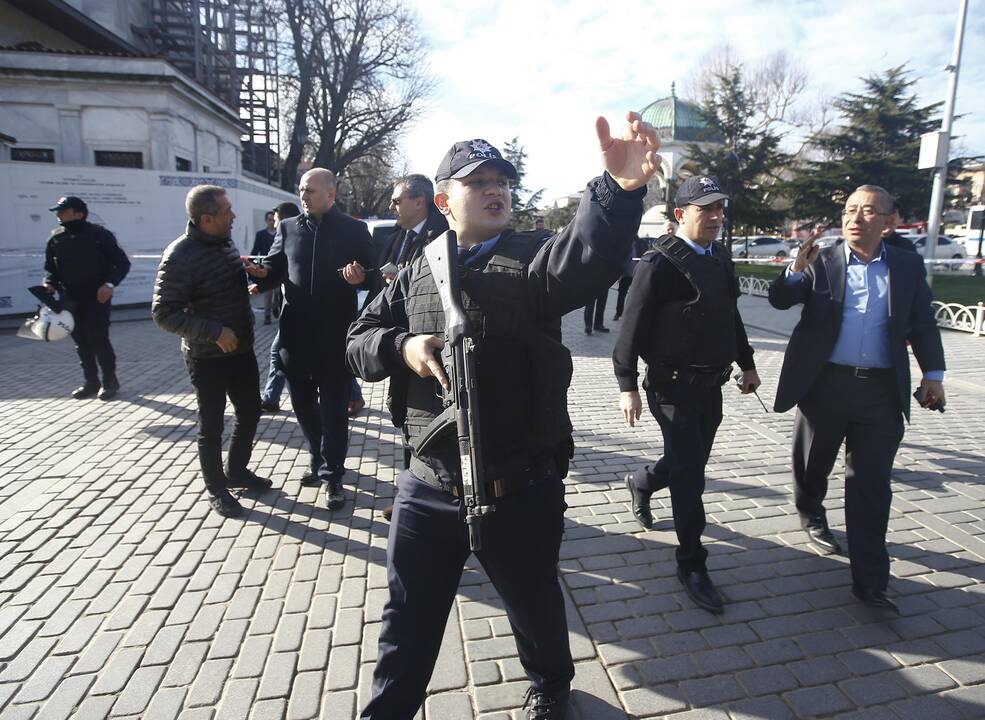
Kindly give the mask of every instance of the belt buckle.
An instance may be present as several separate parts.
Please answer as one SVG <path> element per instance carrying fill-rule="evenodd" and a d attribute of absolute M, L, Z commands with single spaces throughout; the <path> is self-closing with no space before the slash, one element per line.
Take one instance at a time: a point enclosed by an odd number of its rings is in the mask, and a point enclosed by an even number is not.
<path fill-rule="evenodd" d="M 869 368 L 853 367 L 853 375 L 857 378 L 862 379 L 866 379 L 870 377 Z"/>

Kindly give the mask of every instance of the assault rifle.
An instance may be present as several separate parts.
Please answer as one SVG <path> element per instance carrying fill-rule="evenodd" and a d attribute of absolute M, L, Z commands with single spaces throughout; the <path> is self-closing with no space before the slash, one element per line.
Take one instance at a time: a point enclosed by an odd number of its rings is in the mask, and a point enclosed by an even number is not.
<path fill-rule="evenodd" d="M 449 230 L 428 244 L 424 253 L 440 295 L 445 321 L 445 344 L 441 352 L 441 360 L 448 378 L 450 388 L 443 393 L 444 412 L 430 424 L 415 450 L 420 454 L 436 439 L 452 428 L 456 430 L 459 451 L 465 510 L 471 551 L 481 550 L 480 522 L 483 516 L 495 510 L 495 506 L 488 503 L 481 449 L 482 448 L 478 414 L 479 403 L 476 370 L 474 329 L 462 305 L 458 261 L 458 249 L 456 232 Z"/>

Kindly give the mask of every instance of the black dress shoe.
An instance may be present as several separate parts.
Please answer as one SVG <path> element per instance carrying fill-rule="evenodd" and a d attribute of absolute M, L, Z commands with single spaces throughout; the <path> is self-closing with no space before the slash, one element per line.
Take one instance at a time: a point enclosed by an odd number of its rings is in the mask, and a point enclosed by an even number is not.
<path fill-rule="evenodd" d="M 584 330 L 585 334 L 588 335 L 592 335 L 592 328 L 588 326 L 586 326 Z"/>
<path fill-rule="evenodd" d="M 213 510 L 220 515 L 227 518 L 243 516 L 244 511 L 239 502 L 224 488 L 209 493 L 208 501 Z"/>
<path fill-rule="evenodd" d="M 805 530 L 812 544 L 829 554 L 841 554 L 841 547 L 830 530 L 827 526 L 808 526 Z"/>
<path fill-rule="evenodd" d="M 603 325 L 595 325 L 594 328 L 593 328 L 595 332 L 602 333 L 609 333 L 610 329 Z"/>
<path fill-rule="evenodd" d="M 564 720 L 567 712 L 570 690 L 566 689 L 550 692 L 530 686 L 525 695 L 521 709 L 527 709 L 526 720 Z"/>
<path fill-rule="evenodd" d="M 280 411 L 280 407 L 278 403 L 267 400 L 261 400 L 260 406 L 261 412 L 272 413 L 276 413 Z"/>
<path fill-rule="evenodd" d="M 272 486 L 272 482 L 270 479 L 261 477 L 249 470 L 245 470 L 237 473 L 227 473 L 227 487 L 234 488 L 241 488 L 249 491 L 258 492 L 263 492 L 269 490 Z"/>
<path fill-rule="evenodd" d="M 687 572 L 678 567 L 677 575 L 688 595 L 698 606 L 714 614 L 721 614 L 723 610 L 723 601 L 719 593 L 710 579 L 706 570 L 698 570 Z"/>
<path fill-rule="evenodd" d="M 900 614 L 899 608 L 892 600 L 887 597 L 885 591 L 863 588 L 853 587 L 852 592 L 855 597 L 864 604 L 871 608 L 884 611 L 898 615 Z"/>
<path fill-rule="evenodd" d="M 646 493 L 636 488 L 633 482 L 633 477 L 632 473 L 627 473 L 625 477 L 626 485 L 631 495 L 632 512 L 641 526 L 647 530 L 651 529 L 653 524 L 652 512 L 650 506 L 650 494 Z"/>
<path fill-rule="evenodd" d="M 102 389 L 98 394 L 98 399 L 105 401 L 110 400 L 116 396 L 120 388 L 120 384 L 117 380 L 113 379 L 104 381 Z"/>
<path fill-rule="evenodd" d="M 322 482 L 317 472 L 308 470 L 300 479 L 300 484 L 304 487 L 313 487 L 320 486 Z"/>
<path fill-rule="evenodd" d="M 78 388 L 71 393 L 72 397 L 76 399 L 84 399 L 96 396 L 100 389 L 100 385 L 97 383 L 87 383 Z"/>

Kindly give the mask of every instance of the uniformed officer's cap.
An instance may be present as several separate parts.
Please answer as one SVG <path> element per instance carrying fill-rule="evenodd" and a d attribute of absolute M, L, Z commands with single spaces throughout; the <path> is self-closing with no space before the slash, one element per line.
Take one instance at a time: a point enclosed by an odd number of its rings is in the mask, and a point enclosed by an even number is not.
<path fill-rule="evenodd" d="M 518 175 L 514 166 L 508 161 L 504 159 L 498 149 L 482 139 L 456 142 L 447 153 L 440 164 L 435 176 L 437 182 L 449 179 L 458 179 L 466 177 L 484 164 L 489 163 L 501 170 L 511 179 L 517 179 Z"/>
<path fill-rule="evenodd" d="M 691 176 L 678 188 L 675 198 L 675 207 L 683 207 L 689 204 L 704 206 L 722 200 L 727 200 L 729 196 L 723 193 L 716 180 L 707 176 Z"/>
<path fill-rule="evenodd" d="M 49 208 L 50 211 L 58 211 L 66 209 L 70 209 L 82 212 L 88 212 L 87 205 L 81 198 L 74 196 L 64 196 L 59 199 L 55 205 Z"/>

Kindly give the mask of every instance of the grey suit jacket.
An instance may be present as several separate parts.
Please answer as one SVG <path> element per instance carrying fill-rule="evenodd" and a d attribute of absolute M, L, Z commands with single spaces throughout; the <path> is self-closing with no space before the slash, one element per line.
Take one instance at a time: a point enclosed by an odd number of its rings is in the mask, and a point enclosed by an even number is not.
<path fill-rule="evenodd" d="M 846 280 L 846 260 L 843 246 L 838 245 L 822 249 L 813 263 L 808 266 L 801 281 L 792 285 L 784 282 L 783 273 L 769 285 L 769 301 L 774 308 L 787 309 L 798 303 L 803 304 L 801 318 L 791 335 L 782 366 L 774 408 L 779 413 L 793 407 L 806 395 L 830 357 L 838 338 L 842 320 Z M 923 372 L 945 369 L 943 347 L 930 304 L 932 300 L 922 256 L 887 245 L 885 249 L 889 271 L 890 349 L 897 382 L 901 409 L 908 419 L 910 410 L 910 366 L 906 347 L 908 341 Z"/>

